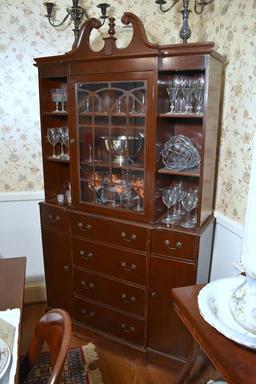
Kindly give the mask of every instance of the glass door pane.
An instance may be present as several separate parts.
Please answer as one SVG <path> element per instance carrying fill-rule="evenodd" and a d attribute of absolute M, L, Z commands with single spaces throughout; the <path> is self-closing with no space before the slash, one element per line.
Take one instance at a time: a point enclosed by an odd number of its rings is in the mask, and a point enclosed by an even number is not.
<path fill-rule="evenodd" d="M 146 81 L 113 81 L 109 82 L 85 82 L 76 84 L 77 120 L 79 143 L 80 179 L 80 201 L 115 209 L 129 210 L 139 213 L 144 213 L 144 180 L 145 174 L 144 165 L 146 132 L 145 128 L 146 96 Z"/>

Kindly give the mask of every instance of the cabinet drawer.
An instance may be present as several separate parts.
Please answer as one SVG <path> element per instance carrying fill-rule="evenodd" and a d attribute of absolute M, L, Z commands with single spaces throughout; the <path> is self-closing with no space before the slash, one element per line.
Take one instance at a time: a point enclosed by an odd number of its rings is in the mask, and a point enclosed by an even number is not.
<path fill-rule="evenodd" d="M 86 325 L 97 329 L 104 332 L 126 340 L 136 344 L 143 345 L 144 337 L 144 322 L 119 313 L 111 310 L 107 308 L 103 308 L 98 305 L 93 303 L 89 303 L 84 300 L 82 300 L 74 297 L 74 316 L 76 320 L 80 321 Z"/>
<path fill-rule="evenodd" d="M 42 224 L 45 228 L 45 226 L 53 228 L 59 230 L 65 231 L 65 232 L 69 231 L 69 218 L 64 208 L 54 207 L 46 205 L 40 205 L 40 209 L 41 215 Z"/>
<path fill-rule="evenodd" d="M 74 270 L 73 281 L 73 291 L 78 294 L 114 307 L 144 317 L 145 295 L 145 289 L 135 287 L 114 281 L 93 274 L 78 270 Z"/>
<path fill-rule="evenodd" d="M 145 228 L 127 224 L 84 215 L 73 213 L 71 213 L 71 225 L 72 233 L 82 236 L 88 239 L 110 243 L 124 247 L 142 251 L 145 251 L 146 249 L 147 232 Z"/>
<path fill-rule="evenodd" d="M 72 238 L 73 250 L 73 263 L 78 266 L 98 272 L 114 276 L 118 278 L 139 284 L 144 286 L 146 278 L 146 256 L 142 254 L 138 254 L 127 250 L 120 250 L 108 246 L 104 246 L 87 241 Z"/>
<path fill-rule="evenodd" d="M 173 232 L 161 230 L 153 230 L 152 233 L 152 238 L 151 253 L 161 254 L 166 256 L 170 256 L 178 258 L 191 260 L 195 260 L 198 244 L 199 238 L 193 235 L 176 232 Z"/>

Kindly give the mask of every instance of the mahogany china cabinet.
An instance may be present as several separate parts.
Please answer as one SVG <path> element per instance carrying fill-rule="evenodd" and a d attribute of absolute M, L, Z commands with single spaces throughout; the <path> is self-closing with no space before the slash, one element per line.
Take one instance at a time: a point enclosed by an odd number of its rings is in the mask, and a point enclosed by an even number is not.
<path fill-rule="evenodd" d="M 220 100 L 223 58 L 213 50 L 214 43 L 197 43 L 160 46 L 148 42 L 142 23 L 135 15 L 125 12 L 121 23 L 133 26 L 133 37 L 127 48 L 119 49 L 116 44 L 114 17 L 109 19 L 108 37 L 104 38 L 104 46 L 99 52 L 90 48 L 90 34 L 93 28 L 100 28 L 100 22 L 92 18 L 83 25 L 76 45 L 68 54 L 35 59 L 39 72 L 40 99 L 45 201 L 40 204 L 45 271 L 48 306 L 66 308 L 80 325 L 144 353 L 152 360 L 166 360 L 176 363 L 183 362 L 187 355 L 189 339 L 184 327 L 172 308 L 171 288 L 208 282 L 214 227 L 213 210 L 217 162 Z"/>

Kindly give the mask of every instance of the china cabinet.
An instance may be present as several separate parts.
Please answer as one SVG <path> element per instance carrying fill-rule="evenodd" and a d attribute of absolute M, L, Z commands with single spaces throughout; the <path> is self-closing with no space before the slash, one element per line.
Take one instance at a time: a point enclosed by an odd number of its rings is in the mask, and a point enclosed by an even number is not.
<path fill-rule="evenodd" d="M 35 59 L 39 74 L 45 201 L 40 204 L 48 306 L 67 308 L 77 322 L 88 328 L 147 354 L 150 359 L 169 359 L 175 363 L 182 362 L 186 358 L 189 339 L 184 327 L 172 309 L 171 288 L 208 281 L 214 225 L 213 212 L 217 160 L 221 82 L 223 63 L 222 57 L 213 50 L 214 43 L 187 44 L 160 46 L 148 42 L 143 26 L 135 15 L 125 12 L 122 22 L 133 26 L 133 37 L 127 48 L 119 49 L 116 45 L 114 18 L 109 18 L 109 36 L 104 39 L 104 47 L 99 51 L 92 50 L 89 43 L 91 30 L 100 26 L 99 20 L 91 19 L 84 24 L 75 48 L 65 55 Z M 66 140 L 62 138 L 64 131 Z"/>

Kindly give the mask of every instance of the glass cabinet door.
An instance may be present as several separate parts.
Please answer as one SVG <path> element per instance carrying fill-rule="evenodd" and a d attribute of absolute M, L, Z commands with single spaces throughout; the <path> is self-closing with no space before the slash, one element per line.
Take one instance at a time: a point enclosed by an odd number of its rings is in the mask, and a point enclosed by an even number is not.
<path fill-rule="evenodd" d="M 92 204 L 115 209 L 128 210 L 143 214 L 144 210 L 144 182 L 145 172 L 144 168 L 146 131 L 145 126 L 146 96 L 146 81 L 136 81 L 86 82 L 76 83 L 76 98 L 77 124 L 79 143 L 80 189 L 80 202 Z"/>

